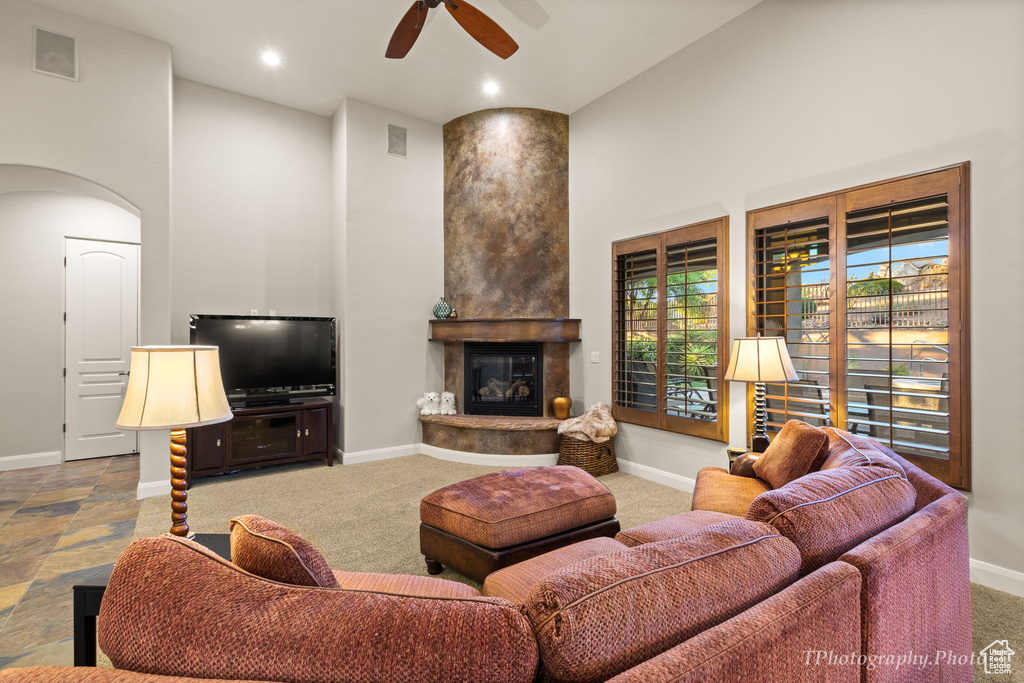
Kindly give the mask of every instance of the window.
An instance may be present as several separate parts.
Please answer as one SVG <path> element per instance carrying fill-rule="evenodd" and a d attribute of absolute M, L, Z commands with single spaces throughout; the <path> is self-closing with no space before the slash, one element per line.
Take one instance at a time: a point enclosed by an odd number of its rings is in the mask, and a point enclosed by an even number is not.
<path fill-rule="evenodd" d="M 796 418 L 821 426 L 834 423 L 851 432 L 877 439 L 930 473 L 955 486 L 970 487 L 967 280 L 968 250 L 967 192 L 969 164 L 957 166 L 749 212 L 748 230 L 752 309 L 747 314 L 751 334 L 784 336 L 801 380 L 767 386 L 768 431 L 778 431 L 787 419 Z"/>
<path fill-rule="evenodd" d="M 613 330 L 613 414 L 618 420 L 721 441 L 727 440 L 728 386 L 723 380 L 728 341 L 728 217 L 718 219 L 613 244 L 614 272 Z"/>

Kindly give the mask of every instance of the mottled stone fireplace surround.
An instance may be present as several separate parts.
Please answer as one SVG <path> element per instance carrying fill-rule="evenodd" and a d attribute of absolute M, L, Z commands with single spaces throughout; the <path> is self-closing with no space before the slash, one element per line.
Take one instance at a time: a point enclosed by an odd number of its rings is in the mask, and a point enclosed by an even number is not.
<path fill-rule="evenodd" d="M 554 454 L 558 452 L 558 436 L 556 430 L 561 421 L 550 417 L 501 417 L 458 414 L 453 416 L 432 415 L 420 417 L 422 429 L 422 443 L 439 448 L 466 453 L 490 455 L 512 455 L 521 456 Z"/>
<path fill-rule="evenodd" d="M 536 455 L 558 453 L 557 427 L 560 421 L 551 416 L 551 397 L 567 395 L 569 387 L 569 343 L 579 340 L 580 321 L 576 319 L 461 319 L 431 322 L 431 341 L 445 343 L 445 389 L 457 394 L 459 416 L 421 416 L 423 431 L 422 443 L 450 450 L 492 455 Z M 544 412 L 542 417 L 465 415 L 465 401 L 461 394 L 464 383 L 464 343 L 481 341 L 533 341 L 542 343 L 543 360 Z"/>
<path fill-rule="evenodd" d="M 466 319 L 439 321 L 431 321 L 431 341 L 444 343 L 445 390 L 457 394 L 459 414 L 465 413 L 465 398 L 462 394 L 464 385 L 464 343 L 469 342 L 540 342 L 542 346 L 542 358 L 544 397 L 544 416 L 552 416 L 550 399 L 554 397 L 567 395 L 569 388 L 569 343 L 580 340 L 580 321 L 576 319 Z"/>
<path fill-rule="evenodd" d="M 568 244 L 568 116 L 554 112 L 520 108 L 484 110 L 455 119 L 444 126 L 444 183 L 445 299 L 459 311 L 460 318 L 430 322 L 430 341 L 444 344 L 444 390 L 457 394 L 458 416 L 421 416 L 423 445 L 470 454 L 517 456 L 553 455 L 558 452 L 557 420 L 552 417 L 551 399 L 569 392 L 569 344 L 580 340 L 580 320 L 569 319 Z M 543 417 L 464 415 L 465 342 L 538 342 L 542 344 Z"/>

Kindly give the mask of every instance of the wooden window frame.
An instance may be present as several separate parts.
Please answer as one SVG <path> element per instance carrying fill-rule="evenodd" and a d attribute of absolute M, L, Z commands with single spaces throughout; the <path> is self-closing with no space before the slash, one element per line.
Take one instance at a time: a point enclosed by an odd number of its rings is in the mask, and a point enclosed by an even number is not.
<path fill-rule="evenodd" d="M 729 382 L 724 379 L 727 364 L 730 340 L 729 329 L 729 216 L 717 218 L 653 234 L 612 242 L 612 412 L 617 421 L 728 443 Z M 667 358 L 667 336 L 665 326 L 667 307 L 667 248 L 672 247 L 715 238 L 717 278 L 716 302 L 717 328 L 717 403 L 715 420 L 700 420 L 668 414 L 666 410 Z M 620 332 L 618 274 L 618 257 L 650 250 L 657 252 L 658 327 L 657 354 L 657 390 L 656 411 L 649 411 L 616 405 L 616 377 L 621 358 L 617 340 Z"/>
<path fill-rule="evenodd" d="M 846 217 L 848 213 L 943 194 L 948 198 L 948 297 L 950 450 L 948 459 L 907 454 L 903 457 L 950 485 L 967 490 L 971 488 L 970 331 L 969 269 L 970 265 L 969 228 L 970 161 L 935 170 L 902 176 L 790 202 L 747 211 L 747 327 L 750 334 L 756 334 L 757 308 L 756 233 L 760 229 L 827 216 L 829 221 L 830 353 L 829 370 L 830 418 L 832 424 L 846 429 L 847 392 L 845 367 L 847 336 L 846 307 L 846 263 L 847 241 Z M 748 432 L 752 427 L 753 392 L 748 389 Z"/>

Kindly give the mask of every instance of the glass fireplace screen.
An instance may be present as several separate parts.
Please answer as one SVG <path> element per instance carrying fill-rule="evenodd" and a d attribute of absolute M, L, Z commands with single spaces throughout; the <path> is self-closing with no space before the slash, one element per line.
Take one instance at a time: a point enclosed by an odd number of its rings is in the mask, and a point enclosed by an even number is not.
<path fill-rule="evenodd" d="M 541 416 L 543 412 L 542 379 L 542 348 L 540 343 L 465 343 L 465 398 L 466 414 L 487 415 L 510 415 Z"/>

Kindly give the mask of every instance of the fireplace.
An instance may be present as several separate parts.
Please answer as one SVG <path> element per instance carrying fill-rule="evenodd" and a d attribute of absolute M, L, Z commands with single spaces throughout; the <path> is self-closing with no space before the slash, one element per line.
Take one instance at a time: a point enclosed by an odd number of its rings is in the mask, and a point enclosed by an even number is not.
<path fill-rule="evenodd" d="M 465 413 L 469 415 L 537 416 L 543 416 L 543 389 L 542 344 L 537 342 L 495 343 L 465 342 L 464 379 L 465 383 L 464 396 Z"/>

